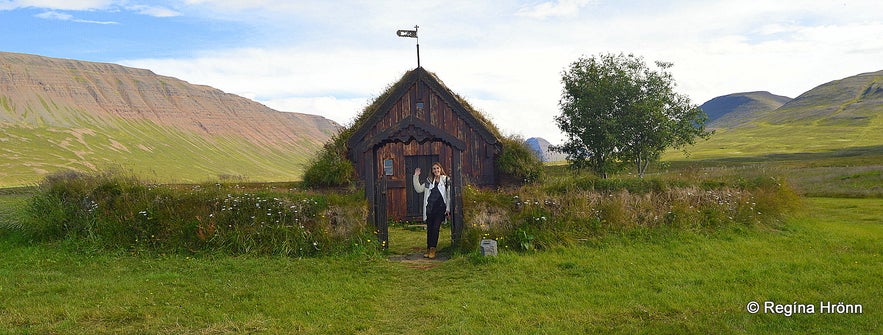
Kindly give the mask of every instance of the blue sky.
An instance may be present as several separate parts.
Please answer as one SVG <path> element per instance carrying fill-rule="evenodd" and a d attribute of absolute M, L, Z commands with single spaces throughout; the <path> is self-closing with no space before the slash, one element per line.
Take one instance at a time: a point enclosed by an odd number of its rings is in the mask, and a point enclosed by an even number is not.
<path fill-rule="evenodd" d="M 883 70 L 883 3 L 876 1 L 606 1 L 602 0 L 394 1 L 179 0 L 159 1 L 119 0 L 0 0 L 0 50 L 133 66 L 251 98 L 278 110 L 319 114 L 346 125 L 369 101 L 416 64 L 414 39 L 395 37 L 395 31 L 419 25 L 422 64 L 491 118 L 505 133 L 545 137 L 555 144 L 563 138 L 554 123 L 561 88 L 560 71 L 580 56 L 624 52 L 642 56 L 650 64 L 657 60 L 675 63 L 672 71 L 680 92 L 689 95 L 696 105 L 723 94 L 761 90 L 792 97 L 826 82 L 864 72 Z"/>

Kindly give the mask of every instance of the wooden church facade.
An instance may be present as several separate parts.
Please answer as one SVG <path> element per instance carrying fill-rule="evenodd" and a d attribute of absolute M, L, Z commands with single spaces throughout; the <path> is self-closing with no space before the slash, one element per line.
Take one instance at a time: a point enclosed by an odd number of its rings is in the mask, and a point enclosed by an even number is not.
<path fill-rule="evenodd" d="M 422 195 L 415 192 L 412 183 L 412 177 L 416 167 L 422 169 L 421 180 L 425 180 L 429 175 L 433 162 L 439 162 L 453 181 L 452 226 L 452 237 L 456 240 L 462 228 L 462 185 L 488 186 L 497 184 L 495 161 L 502 147 L 497 136 L 480 116 L 466 104 L 462 102 L 437 77 L 420 67 L 404 74 L 401 80 L 375 102 L 376 109 L 366 111 L 347 142 L 349 159 L 353 161 L 360 179 L 364 182 L 370 208 L 369 220 L 377 227 L 382 240 L 386 242 L 387 220 L 416 221 L 422 219 Z"/>

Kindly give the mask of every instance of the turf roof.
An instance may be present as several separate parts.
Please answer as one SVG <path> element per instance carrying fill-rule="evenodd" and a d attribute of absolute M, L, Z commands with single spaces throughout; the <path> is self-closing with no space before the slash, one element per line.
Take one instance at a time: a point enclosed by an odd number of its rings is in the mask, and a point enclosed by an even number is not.
<path fill-rule="evenodd" d="M 477 110 L 462 97 L 452 91 L 440 80 L 436 74 L 421 67 L 408 71 L 396 82 L 391 85 L 370 104 L 368 105 L 349 127 L 345 130 L 341 139 L 346 141 L 374 117 L 387 102 L 390 99 L 398 99 L 407 89 L 406 85 L 408 86 L 419 80 L 421 74 L 428 76 L 430 79 L 438 83 L 437 89 L 443 90 L 450 94 L 469 116 L 490 132 L 498 141 L 502 137 L 498 128 L 483 114 Z M 430 87 L 435 86 L 430 82 Z M 443 92 L 436 92 L 442 95 Z M 456 107 L 454 112 L 458 112 Z"/>

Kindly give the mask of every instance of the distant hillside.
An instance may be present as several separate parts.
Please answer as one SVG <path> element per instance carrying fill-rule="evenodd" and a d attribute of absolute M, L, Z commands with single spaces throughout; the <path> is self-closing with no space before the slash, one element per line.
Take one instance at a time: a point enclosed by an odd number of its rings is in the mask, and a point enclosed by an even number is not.
<path fill-rule="evenodd" d="M 791 98 L 772 94 L 764 91 L 736 93 L 714 98 L 702 104 L 700 108 L 708 114 L 709 118 L 707 125 L 710 128 L 727 128 L 751 121 L 756 113 L 775 110 L 791 100 Z"/>
<path fill-rule="evenodd" d="M 875 119 L 880 119 L 883 108 L 883 71 L 865 73 L 826 83 L 806 92 L 774 111 L 759 114 L 757 119 L 774 124 L 795 124 L 829 126 L 868 126 Z"/>
<path fill-rule="evenodd" d="M 200 181 L 228 177 L 242 177 L 254 180 L 291 180 L 299 178 L 302 165 L 340 127 L 334 122 L 319 116 L 275 111 L 259 103 L 206 86 L 194 85 L 175 78 L 157 75 L 150 71 L 116 65 L 0 52 L 0 186 L 34 182 L 47 173 L 62 169 L 90 171 L 116 165 L 165 181 Z"/>
<path fill-rule="evenodd" d="M 566 155 L 558 152 L 551 151 L 549 148 L 551 144 L 546 140 L 542 138 L 537 137 L 533 137 L 526 140 L 525 142 L 529 148 L 534 151 L 537 157 L 543 162 L 549 162 L 562 161 L 566 159 Z"/>
<path fill-rule="evenodd" d="M 699 141 L 688 149 L 693 159 L 756 156 L 760 157 L 773 154 L 835 151 L 848 148 L 883 148 L 883 80 L 883 71 L 860 74 L 822 84 L 800 95 L 774 110 L 758 110 L 748 114 L 739 122 L 726 127 L 719 127 L 709 141 Z M 666 154 L 665 159 L 682 159 L 683 155 L 673 151 Z M 724 114 L 712 125 L 720 125 L 728 113 Z"/>

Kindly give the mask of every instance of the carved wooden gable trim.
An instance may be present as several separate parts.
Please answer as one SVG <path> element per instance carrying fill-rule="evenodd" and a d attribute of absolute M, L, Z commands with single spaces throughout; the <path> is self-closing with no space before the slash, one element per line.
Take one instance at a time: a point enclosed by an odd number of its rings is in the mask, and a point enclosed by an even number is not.
<path fill-rule="evenodd" d="M 359 151 L 364 152 L 386 143 L 397 142 L 407 143 L 413 140 L 422 143 L 431 140 L 440 140 L 461 151 L 465 150 L 465 142 L 447 133 L 443 130 L 413 116 L 409 116 L 388 129 L 364 141 Z"/>

